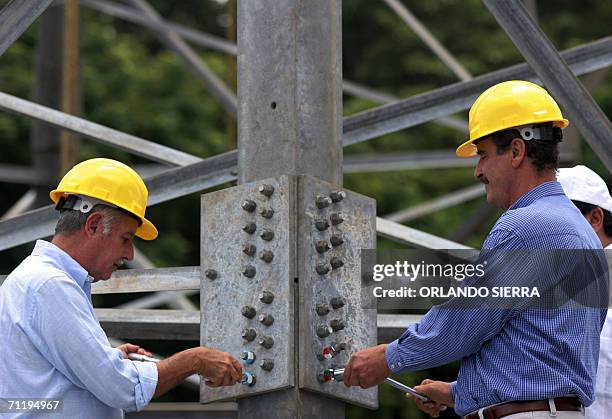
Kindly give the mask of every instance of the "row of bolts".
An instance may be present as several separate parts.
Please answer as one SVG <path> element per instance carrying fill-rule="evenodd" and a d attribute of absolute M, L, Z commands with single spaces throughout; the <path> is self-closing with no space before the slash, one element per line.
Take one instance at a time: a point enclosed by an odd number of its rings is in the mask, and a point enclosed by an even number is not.
<path fill-rule="evenodd" d="M 333 319 L 328 326 L 324 324 L 317 326 L 316 335 L 323 339 L 333 332 L 339 331 L 345 328 L 346 324 L 343 320 Z M 317 208 L 322 209 L 345 198 L 347 194 L 343 191 L 333 191 L 329 197 L 318 195 L 315 200 Z M 315 249 L 321 254 L 344 243 L 342 236 L 333 234 L 330 239 L 331 246 L 323 240 L 315 242 Z M 331 358 L 347 347 L 344 343 L 333 343 L 328 347 L 324 348 L 321 354 L 317 354 L 320 360 Z M 248 366 L 255 362 L 256 354 L 251 351 L 243 351 L 241 358 Z M 319 231 L 324 231 L 330 227 L 330 223 L 325 219 L 318 217 L 315 221 L 315 228 Z M 254 212 L 257 207 L 256 201 L 246 199 L 241 205 L 242 209 L 248 212 Z M 243 329 L 242 336 L 245 341 L 250 342 L 256 338 L 256 331 L 251 328 Z M 259 296 L 260 301 L 266 304 L 272 303 L 275 294 L 264 290 Z M 243 316 L 250 319 L 256 316 L 256 309 L 251 306 L 245 306 L 240 310 Z M 242 383 L 251 386 L 255 384 L 257 378 L 251 373 L 247 371 L 243 374 Z M 274 257 L 273 251 L 265 250 L 259 253 L 259 258 L 266 263 L 271 263 Z M 258 319 L 263 325 L 268 326 L 273 325 L 274 319 L 272 315 L 261 313 Z M 270 350 L 274 343 L 273 338 L 269 336 L 263 336 L 259 341 L 260 346 Z M 270 185 L 261 185 L 258 189 L 260 193 L 269 198 L 274 193 L 274 187 Z M 340 225 L 344 220 L 342 214 L 333 212 L 330 216 L 331 225 Z M 334 270 L 344 266 L 343 260 L 333 256 L 330 260 L 330 268 Z M 246 278 L 253 278 L 256 273 L 256 268 L 249 264 L 242 273 Z M 341 308 L 345 303 L 341 297 L 335 297 L 329 302 L 335 310 Z M 266 371 L 271 371 L 274 366 L 274 361 L 265 358 L 259 366 Z M 274 231 L 265 228 L 260 236 L 265 241 L 271 241 L 274 237 Z M 254 256 L 257 248 L 252 244 L 248 244 L 243 247 L 243 253 L 249 256 Z M 248 234 L 254 234 L 257 228 L 255 222 L 248 222 L 242 229 Z M 330 270 L 326 264 L 317 264 L 315 270 L 320 275 L 326 275 Z M 318 315 L 322 316 L 329 313 L 329 308 L 324 304 L 317 304 L 316 311 Z M 270 220 L 274 214 L 273 208 L 263 208 L 260 212 L 261 216 Z M 204 275 L 211 280 L 215 280 L 219 274 L 213 269 L 207 269 Z"/>

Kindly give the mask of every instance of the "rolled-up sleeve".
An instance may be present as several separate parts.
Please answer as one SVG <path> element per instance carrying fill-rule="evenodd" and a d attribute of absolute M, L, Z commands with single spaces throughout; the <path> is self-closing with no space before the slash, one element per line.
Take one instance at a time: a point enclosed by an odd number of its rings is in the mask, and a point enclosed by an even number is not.
<path fill-rule="evenodd" d="M 123 358 L 121 351 L 110 346 L 107 337 L 94 316 L 92 308 L 84 291 L 72 280 L 66 277 L 55 277 L 44 281 L 40 287 L 31 294 L 25 306 L 28 311 L 27 333 L 35 346 L 51 364 L 76 386 L 90 392 L 104 404 L 127 411 L 140 411 L 152 400 L 158 380 L 158 372 L 155 364 L 135 362 Z"/>

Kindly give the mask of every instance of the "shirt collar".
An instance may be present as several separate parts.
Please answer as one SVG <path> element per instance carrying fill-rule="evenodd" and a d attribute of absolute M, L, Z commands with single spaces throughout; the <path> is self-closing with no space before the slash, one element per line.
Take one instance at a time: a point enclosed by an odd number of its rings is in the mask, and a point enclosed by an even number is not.
<path fill-rule="evenodd" d="M 82 289 L 86 290 L 91 289 L 91 284 L 94 280 L 82 266 L 67 253 L 52 243 L 42 240 L 37 240 L 36 244 L 32 253 L 33 256 L 39 256 L 51 259 L 76 282 Z"/>
<path fill-rule="evenodd" d="M 518 199 L 509 209 L 510 210 L 526 207 L 530 205 L 536 201 L 542 198 L 547 196 L 560 195 L 564 195 L 564 192 L 560 183 L 556 181 L 550 181 L 541 184 L 527 192 Z"/>

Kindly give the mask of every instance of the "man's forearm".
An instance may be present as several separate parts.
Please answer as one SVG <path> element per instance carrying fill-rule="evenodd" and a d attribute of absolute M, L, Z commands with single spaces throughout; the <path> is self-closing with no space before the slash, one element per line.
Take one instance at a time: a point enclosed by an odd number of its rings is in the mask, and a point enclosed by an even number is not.
<path fill-rule="evenodd" d="M 175 387 L 186 378 L 191 375 L 198 373 L 199 369 L 199 359 L 196 353 L 197 348 L 192 348 L 178 353 L 157 363 L 158 375 L 158 381 L 154 397 L 158 397 Z"/>

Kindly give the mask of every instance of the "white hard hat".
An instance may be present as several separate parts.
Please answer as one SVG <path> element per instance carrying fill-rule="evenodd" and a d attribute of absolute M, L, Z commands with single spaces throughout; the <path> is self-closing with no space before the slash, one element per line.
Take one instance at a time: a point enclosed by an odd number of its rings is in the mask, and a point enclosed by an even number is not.
<path fill-rule="evenodd" d="M 596 173 L 587 167 L 582 165 L 578 165 L 572 168 L 563 168 L 558 170 L 557 175 L 557 179 L 561 184 L 566 194 L 571 200 L 578 201 L 597 206 L 612 213 L 612 199 L 607 186 L 603 179 Z"/>

